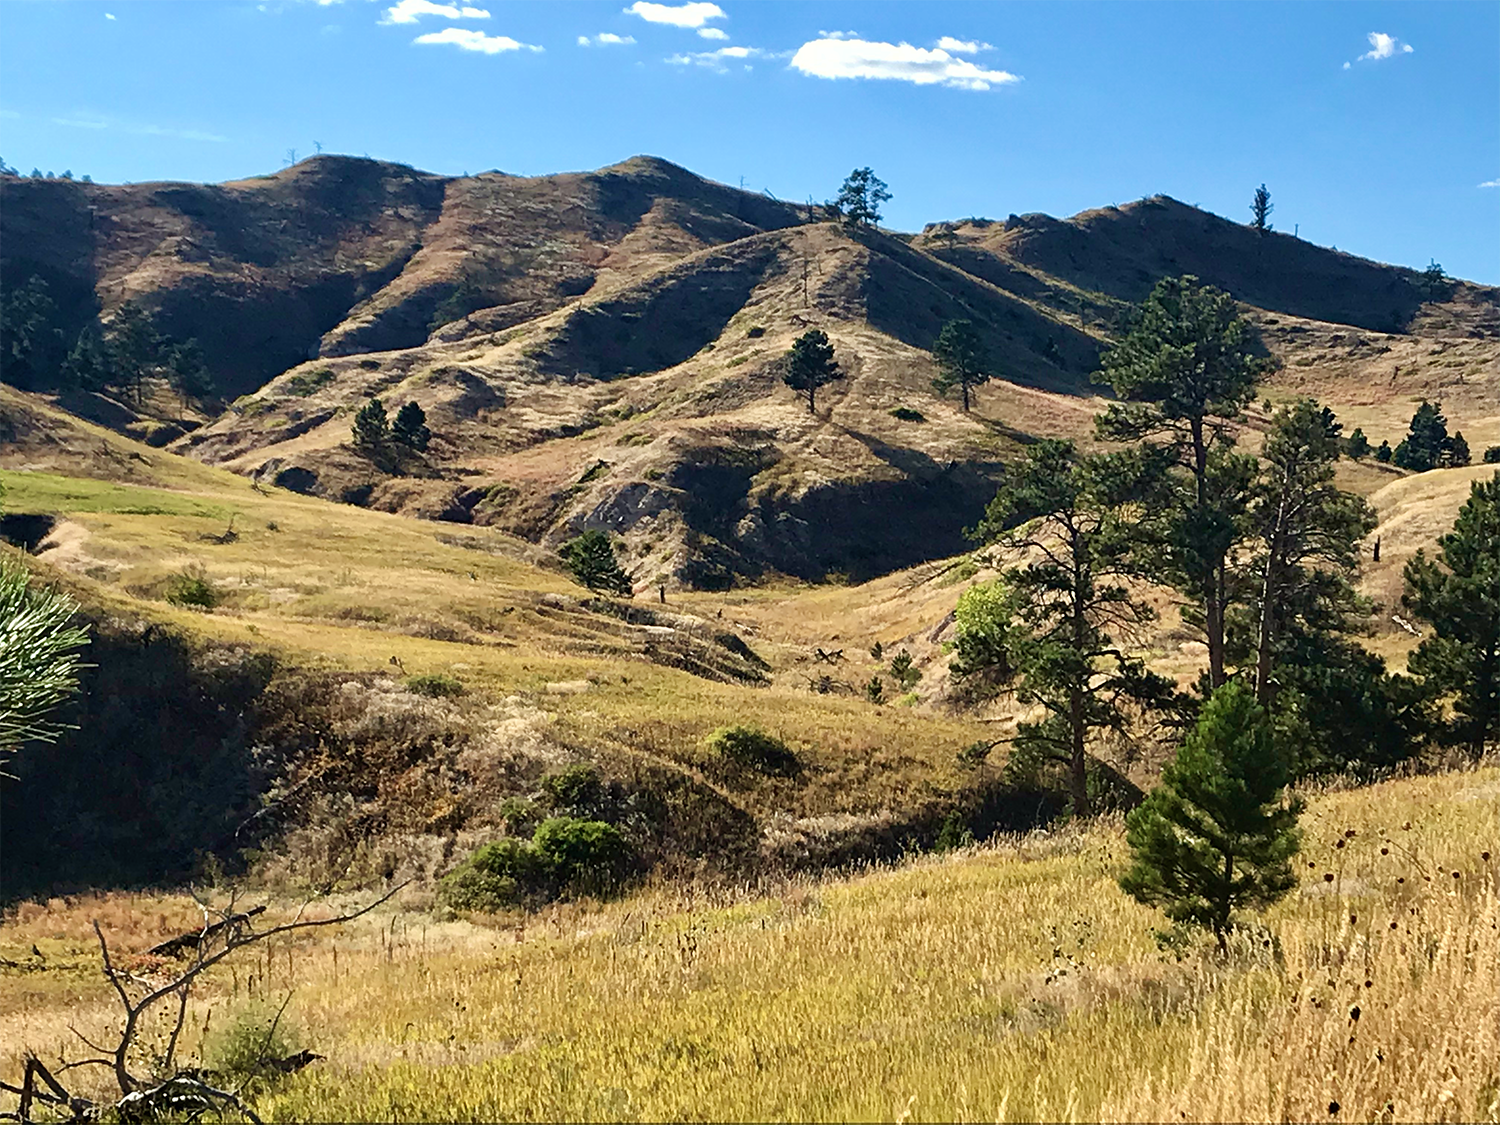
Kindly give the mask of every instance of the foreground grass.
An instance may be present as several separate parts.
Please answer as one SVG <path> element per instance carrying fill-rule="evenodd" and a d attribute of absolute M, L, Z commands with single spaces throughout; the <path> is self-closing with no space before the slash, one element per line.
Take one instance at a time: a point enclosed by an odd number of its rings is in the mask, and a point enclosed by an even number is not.
<path fill-rule="evenodd" d="M 1500 769 L 1490 768 L 1315 795 L 1307 815 L 1301 889 L 1238 939 L 1227 963 L 1200 944 L 1173 952 L 1155 940 L 1160 917 L 1125 898 L 1112 882 L 1124 855 L 1117 824 L 919 861 L 895 869 L 707 901 L 657 888 L 603 907 L 571 906 L 485 925 L 442 920 L 411 907 L 253 957 L 216 977 L 192 1033 L 283 997 L 304 1042 L 329 1058 L 269 1091 L 259 1108 L 274 1120 L 820 1119 L 1500 1120 L 1500 858 Z M 33 941 L 57 968 L 9 978 L 27 987 L 28 1002 L 0 1006 L 1 1066 L 13 1072 L 21 1046 L 68 1050 L 66 1024 L 101 1035 L 110 1009 L 87 942 L 86 915 L 103 911 L 122 945 L 142 948 L 190 914 L 182 900 L 117 898 L 26 907 L 0 930 L 0 956 L 19 961 Z"/>

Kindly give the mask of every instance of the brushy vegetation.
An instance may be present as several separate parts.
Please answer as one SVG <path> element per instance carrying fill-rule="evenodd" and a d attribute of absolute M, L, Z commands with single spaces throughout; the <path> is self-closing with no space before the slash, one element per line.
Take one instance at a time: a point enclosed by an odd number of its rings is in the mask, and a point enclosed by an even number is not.
<path fill-rule="evenodd" d="M 790 776 L 800 772 L 801 764 L 795 753 L 779 738 L 754 727 L 735 725 L 718 729 L 705 740 L 705 748 L 714 758 L 733 767 L 739 767 L 773 775 Z"/>
<path fill-rule="evenodd" d="M 1117 822 L 931 857 L 847 879 L 793 880 L 744 897 L 689 888 L 646 890 L 614 904 L 563 904 L 505 931 L 399 911 L 373 916 L 333 936 L 279 949 L 253 987 L 292 998 L 287 1013 L 325 1060 L 281 1081 L 256 1103 L 265 1120 L 480 1119 L 853 1119 L 1148 1120 L 1330 1120 L 1408 1120 L 1495 1120 L 1500 1039 L 1492 1002 L 1500 990 L 1500 864 L 1491 838 L 1500 807 L 1500 770 L 1492 767 L 1308 794 L 1297 890 L 1252 927 L 1231 933 L 1227 957 L 1201 937 L 1157 933 L 1162 919 L 1118 890 L 1125 844 Z M 0 930 L 0 956 L 23 961 L 34 941 L 52 964 L 79 966 L 77 975 L 29 974 L 25 1002 L 0 1005 L 0 1037 L 8 1070 L 23 1041 L 42 1049 L 76 1042 L 67 1024 L 94 1035 L 109 996 L 96 974 L 89 915 L 142 949 L 193 920 L 191 902 L 118 897 L 22 907 Z M 216 977 L 213 1022 L 246 997 L 246 977 Z"/>
<path fill-rule="evenodd" d="M 410 676 L 406 681 L 406 688 L 409 692 L 430 698 L 446 698 L 459 696 L 465 694 L 465 689 L 461 681 L 451 676 L 439 673 Z"/>
<path fill-rule="evenodd" d="M 523 905 L 534 905 L 568 894 L 608 895 L 617 891 L 628 874 L 633 856 L 632 849 L 618 828 L 608 822 L 557 815 L 540 822 L 529 841 L 508 837 L 484 845 L 442 881 L 439 895 L 448 906 L 463 911 L 492 912 Z"/>
<path fill-rule="evenodd" d="M 164 598 L 173 605 L 203 609 L 212 609 L 218 605 L 221 599 L 221 594 L 205 570 L 201 565 L 192 565 L 169 578 L 164 588 Z"/>

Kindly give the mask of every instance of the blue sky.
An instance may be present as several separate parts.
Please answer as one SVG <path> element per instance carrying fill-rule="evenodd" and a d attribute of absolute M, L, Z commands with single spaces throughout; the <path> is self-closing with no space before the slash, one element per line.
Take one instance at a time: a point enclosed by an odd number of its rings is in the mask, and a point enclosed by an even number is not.
<path fill-rule="evenodd" d="M 1454 275 L 1500 284 L 1500 3 L 789 3 L 736 0 L 682 4 L 476 0 L 0 0 L 0 156 L 21 170 L 72 171 L 101 181 L 226 180 L 278 169 L 291 149 L 366 154 L 452 175 L 494 168 L 522 175 L 600 167 L 640 152 L 662 156 L 712 178 L 798 200 L 829 198 L 850 168 L 870 164 L 893 190 L 885 222 L 903 230 L 946 218 L 1039 211 L 1060 215 L 1162 192 L 1243 222 L 1256 184 L 1271 188 L 1276 228 L 1380 260 L 1421 267 L 1434 257 Z"/>

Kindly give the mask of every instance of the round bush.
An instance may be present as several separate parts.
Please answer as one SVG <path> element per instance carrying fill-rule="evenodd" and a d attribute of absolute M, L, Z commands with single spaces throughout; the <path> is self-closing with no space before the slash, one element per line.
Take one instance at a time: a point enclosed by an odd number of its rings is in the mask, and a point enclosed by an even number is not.
<path fill-rule="evenodd" d="M 632 855 L 630 846 L 616 827 L 606 822 L 565 817 L 552 817 L 542 823 L 533 835 L 532 846 L 536 853 L 549 867 L 556 882 L 566 889 L 598 894 L 615 890 L 627 874 Z"/>
<path fill-rule="evenodd" d="M 706 741 L 705 746 L 709 752 L 727 763 L 770 775 L 791 776 L 800 772 L 801 765 L 795 754 L 783 741 L 757 728 L 737 725 L 716 730 Z"/>

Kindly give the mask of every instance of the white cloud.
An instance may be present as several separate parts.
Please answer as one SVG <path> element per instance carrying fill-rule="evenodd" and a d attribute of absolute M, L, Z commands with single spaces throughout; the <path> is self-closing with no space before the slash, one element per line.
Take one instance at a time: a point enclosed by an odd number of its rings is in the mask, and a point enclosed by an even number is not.
<path fill-rule="evenodd" d="M 577 42 L 579 46 L 586 46 L 633 45 L 636 41 L 633 37 L 616 35 L 612 33 L 604 32 L 592 38 L 585 36 L 579 36 Z"/>
<path fill-rule="evenodd" d="M 896 44 L 860 40 L 821 38 L 803 44 L 791 59 L 791 66 L 807 75 L 830 79 L 853 78 L 894 79 L 921 85 L 939 84 L 947 87 L 980 91 L 1021 81 L 1019 76 L 1000 70 L 987 70 L 942 48 L 924 49 L 905 43 Z"/>
<path fill-rule="evenodd" d="M 649 22 L 691 29 L 702 28 L 709 20 L 726 18 L 726 14 L 717 4 L 700 0 L 675 6 L 651 2 L 647 0 L 637 0 L 632 5 L 624 10 L 625 14 L 633 14 Z"/>
<path fill-rule="evenodd" d="M 387 10 L 381 22 L 385 24 L 415 24 L 421 17 L 431 15 L 453 20 L 464 19 L 490 19 L 490 11 L 476 7 L 437 3 L 432 0 L 400 0 Z"/>
<path fill-rule="evenodd" d="M 859 33 L 854 31 L 836 31 L 819 31 L 818 35 L 821 38 L 840 40 L 845 40 L 860 39 Z"/>
<path fill-rule="evenodd" d="M 1481 188 L 1500 188 L 1500 178 L 1480 183 L 1477 187 Z"/>
<path fill-rule="evenodd" d="M 711 51 L 680 54 L 669 57 L 666 61 L 672 64 L 685 66 L 692 65 L 704 67 L 719 73 L 728 73 L 727 62 L 732 61 L 744 62 L 749 59 L 764 57 L 767 53 L 760 49 L 740 46 L 730 46 Z"/>
<path fill-rule="evenodd" d="M 710 40 L 727 40 L 729 37 L 728 33 L 719 28 L 711 27 L 698 28 L 697 33 L 699 37 Z"/>
<path fill-rule="evenodd" d="M 1414 47 L 1386 33 L 1372 32 L 1366 37 L 1372 49 L 1359 57 L 1354 61 L 1377 61 L 1394 57 L 1399 54 L 1409 54 L 1414 52 Z M 1350 69 L 1351 64 L 1345 63 L 1343 69 Z"/>
<path fill-rule="evenodd" d="M 171 128 L 150 124 L 139 124 L 120 121 L 110 117 L 93 114 L 80 113 L 70 117 L 53 117 L 51 123 L 63 127 L 93 130 L 115 130 L 134 135 L 157 136 L 183 140 L 218 143 L 226 142 L 226 137 L 200 130 Z"/>
<path fill-rule="evenodd" d="M 975 40 L 961 40 L 948 36 L 943 36 L 938 41 L 937 48 L 951 53 L 970 54 L 993 49 L 991 44 Z"/>
<path fill-rule="evenodd" d="M 488 36 L 478 30 L 449 27 L 437 32 L 424 34 L 413 40 L 413 44 L 430 45 L 452 45 L 464 50 L 493 55 L 523 49 L 540 53 L 543 47 L 521 43 L 507 36 Z"/>
<path fill-rule="evenodd" d="M 112 21 L 116 21 L 117 17 L 112 13 L 104 13 L 106 20 Z"/>

